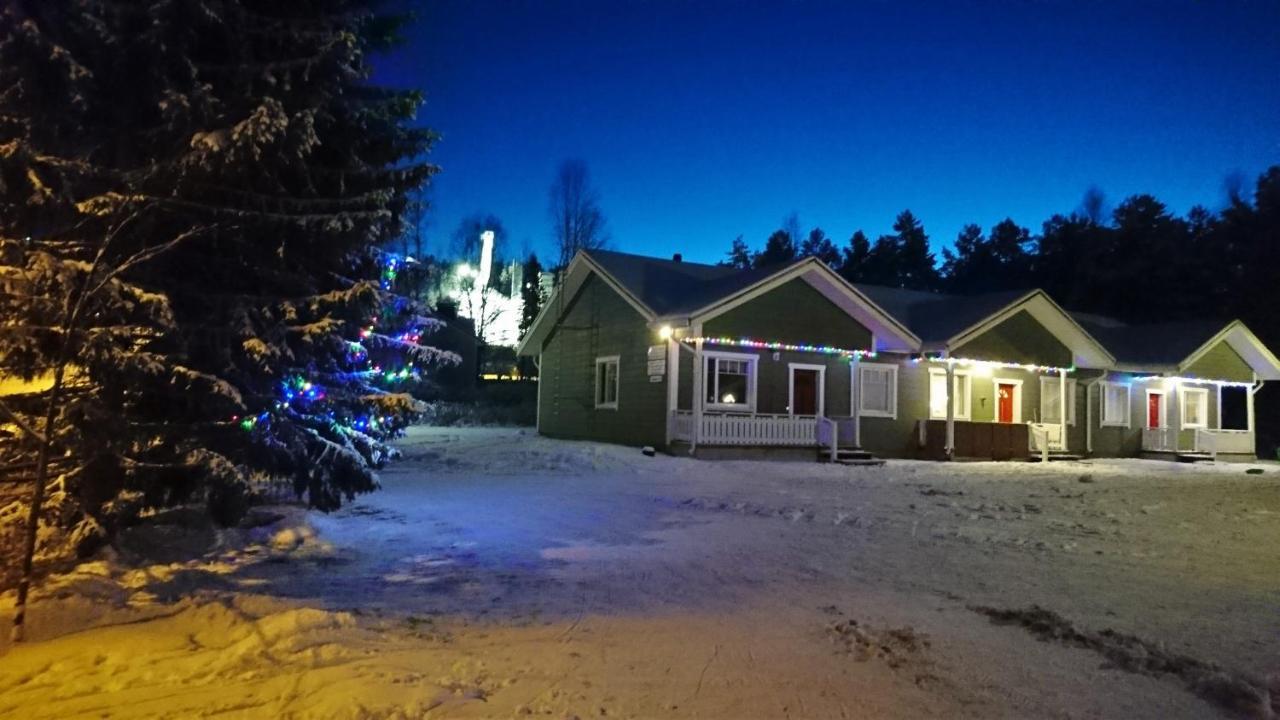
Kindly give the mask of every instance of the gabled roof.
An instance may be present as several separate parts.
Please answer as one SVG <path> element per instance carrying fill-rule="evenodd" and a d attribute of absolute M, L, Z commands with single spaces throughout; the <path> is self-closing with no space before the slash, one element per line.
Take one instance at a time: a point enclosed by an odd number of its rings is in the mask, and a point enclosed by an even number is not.
<path fill-rule="evenodd" d="M 1240 320 L 1194 320 L 1135 325 L 1130 325 L 1101 315 L 1073 312 L 1072 316 L 1093 335 L 1099 339 L 1115 357 L 1120 369 L 1175 373 L 1183 371 L 1220 342 L 1226 342 L 1262 380 L 1280 380 L 1280 361 Z"/>
<path fill-rule="evenodd" d="M 1177 366 L 1227 325 L 1224 320 L 1200 320 L 1138 325 L 1128 325 L 1107 317 L 1073 312 L 1072 316 L 1108 349 L 1116 358 L 1119 363 L 1140 367 Z"/>
<path fill-rule="evenodd" d="M 600 267 L 658 316 L 687 314 L 737 292 L 785 269 L 788 265 L 776 265 L 748 270 L 742 270 L 730 267 L 664 259 L 603 250 L 590 250 L 585 253 Z"/>
<path fill-rule="evenodd" d="M 901 321 L 927 345 L 943 344 L 1032 292 L 1027 290 L 1006 291 L 967 296 L 951 295 L 883 286 L 855 283 L 855 287 Z"/>
<path fill-rule="evenodd" d="M 954 295 L 857 283 L 857 288 L 877 304 L 903 321 L 922 342 L 921 350 L 929 352 L 954 350 L 1024 309 L 1072 352 L 1073 362 L 1080 366 L 1097 368 L 1109 366 L 1114 360 L 1104 345 L 1042 291 L 1034 289 L 1002 291 L 972 295 Z"/>
<path fill-rule="evenodd" d="M 612 251 L 591 250 L 578 252 L 565 271 L 560 285 L 549 299 L 517 348 L 517 354 L 533 354 L 590 275 L 594 273 L 625 299 L 650 323 L 693 324 L 712 317 L 758 294 L 795 279 L 803 279 L 872 331 L 877 349 L 902 352 L 917 351 L 920 341 L 899 320 L 882 309 L 824 264 L 813 258 L 805 258 L 789 263 L 745 270 L 722 266 L 662 259 Z"/>

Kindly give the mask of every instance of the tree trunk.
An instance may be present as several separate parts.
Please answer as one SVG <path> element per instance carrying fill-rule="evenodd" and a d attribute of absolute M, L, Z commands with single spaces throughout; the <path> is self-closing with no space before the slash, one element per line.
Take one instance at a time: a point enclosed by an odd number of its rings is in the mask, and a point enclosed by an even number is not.
<path fill-rule="evenodd" d="M 24 640 L 26 607 L 34 573 L 34 557 L 38 536 L 38 525 L 47 483 L 49 453 L 51 448 L 53 420 L 56 413 L 64 374 L 65 360 L 56 365 L 54 380 L 47 403 L 37 463 L 35 483 L 25 531 L 21 578 L 18 586 L 11 640 L 16 643 Z"/>

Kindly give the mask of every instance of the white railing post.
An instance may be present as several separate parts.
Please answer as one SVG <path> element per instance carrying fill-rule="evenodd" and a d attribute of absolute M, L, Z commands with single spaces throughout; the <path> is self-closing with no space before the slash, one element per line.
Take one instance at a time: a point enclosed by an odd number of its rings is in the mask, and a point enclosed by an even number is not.
<path fill-rule="evenodd" d="M 851 404 L 850 413 L 853 430 L 853 445 L 856 449 L 861 447 L 860 438 L 860 413 L 861 393 L 859 356 L 855 355 L 851 362 Z"/>
<path fill-rule="evenodd" d="M 703 339 L 699 336 L 695 341 L 695 345 L 693 369 L 693 398 L 692 402 L 693 420 L 693 433 L 691 441 L 691 451 L 695 451 L 702 435 L 703 407 L 705 400 L 705 392 L 703 385 L 706 373 L 703 363 Z"/>
<path fill-rule="evenodd" d="M 1060 433 L 1059 442 L 1061 450 L 1065 452 L 1068 448 L 1068 434 L 1067 430 L 1068 426 L 1067 409 L 1067 369 L 1059 369 L 1059 400 L 1060 422 Z"/>
<path fill-rule="evenodd" d="M 955 397 L 954 387 L 955 383 L 954 364 L 949 361 L 946 366 L 946 429 L 944 453 L 946 459 L 951 460 L 954 456 L 955 432 L 955 420 L 954 416 L 955 406 Z"/>

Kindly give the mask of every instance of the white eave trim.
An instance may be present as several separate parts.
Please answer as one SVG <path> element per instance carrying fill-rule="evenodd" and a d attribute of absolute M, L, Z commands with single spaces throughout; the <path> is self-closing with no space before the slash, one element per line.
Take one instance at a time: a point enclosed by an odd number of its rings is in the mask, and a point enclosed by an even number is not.
<path fill-rule="evenodd" d="M 560 284 L 548 299 L 523 339 L 516 347 L 517 355 L 535 355 L 537 352 L 529 352 L 529 344 L 536 340 L 539 344 L 550 330 L 546 323 L 554 311 L 554 320 L 558 321 L 561 313 L 572 301 L 588 278 L 590 273 L 594 273 L 627 302 L 650 324 L 654 321 L 656 314 L 607 272 L 584 251 L 579 251 L 570 263 Z"/>
<path fill-rule="evenodd" d="M 1225 340 L 1230 347 L 1250 366 L 1261 380 L 1280 380 L 1280 361 L 1243 322 L 1237 319 L 1229 323 L 1220 331 L 1194 351 L 1175 368 L 1180 374 L 1200 359 L 1219 343 Z"/>
<path fill-rule="evenodd" d="M 795 279 L 803 279 L 843 310 L 854 320 L 866 326 L 867 322 L 850 312 L 849 308 L 831 298 L 833 292 L 866 311 L 868 320 L 880 327 L 866 327 L 873 336 L 876 351 L 897 352 L 919 352 L 921 341 L 904 325 L 816 258 L 804 258 L 766 277 L 728 297 L 722 298 L 688 314 L 688 324 L 702 324 Z M 824 280 L 827 286 L 820 285 Z"/>
<path fill-rule="evenodd" d="M 1113 368 L 1116 364 L 1116 358 L 1041 289 L 1031 291 L 949 339 L 939 346 L 927 349 L 927 351 L 952 351 L 1005 321 L 1024 309 L 1049 332 L 1071 351 L 1074 364 L 1081 368 L 1104 369 Z M 1047 306 L 1037 307 L 1036 300 L 1041 300 Z"/>

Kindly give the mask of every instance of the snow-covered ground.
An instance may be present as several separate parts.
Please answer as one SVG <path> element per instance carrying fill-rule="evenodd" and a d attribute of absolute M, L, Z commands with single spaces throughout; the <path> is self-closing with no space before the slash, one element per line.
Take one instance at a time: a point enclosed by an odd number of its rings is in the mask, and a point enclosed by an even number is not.
<path fill-rule="evenodd" d="M 329 516 L 292 509 L 259 528 L 231 531 L 158 525 L 131 532 L 113 553 L 42 585 L 30 615 L 32 643 L 0 647 L 0 717 L 682 717 L 1108 717 L 1271 716 L 1270 691 L 1280 711 L 1280 468 L 1274 464 L 1198 466 L 1139 461 L 1036 464 L 892 462 L 881 468 L 644 457 L 635 449 L 548 440 L 520 430 L 419 428 L 401 443 L 406 458 L 383 473 L 383 489 Z M 6 625 L 13 597 L 0 598 Z"/>

